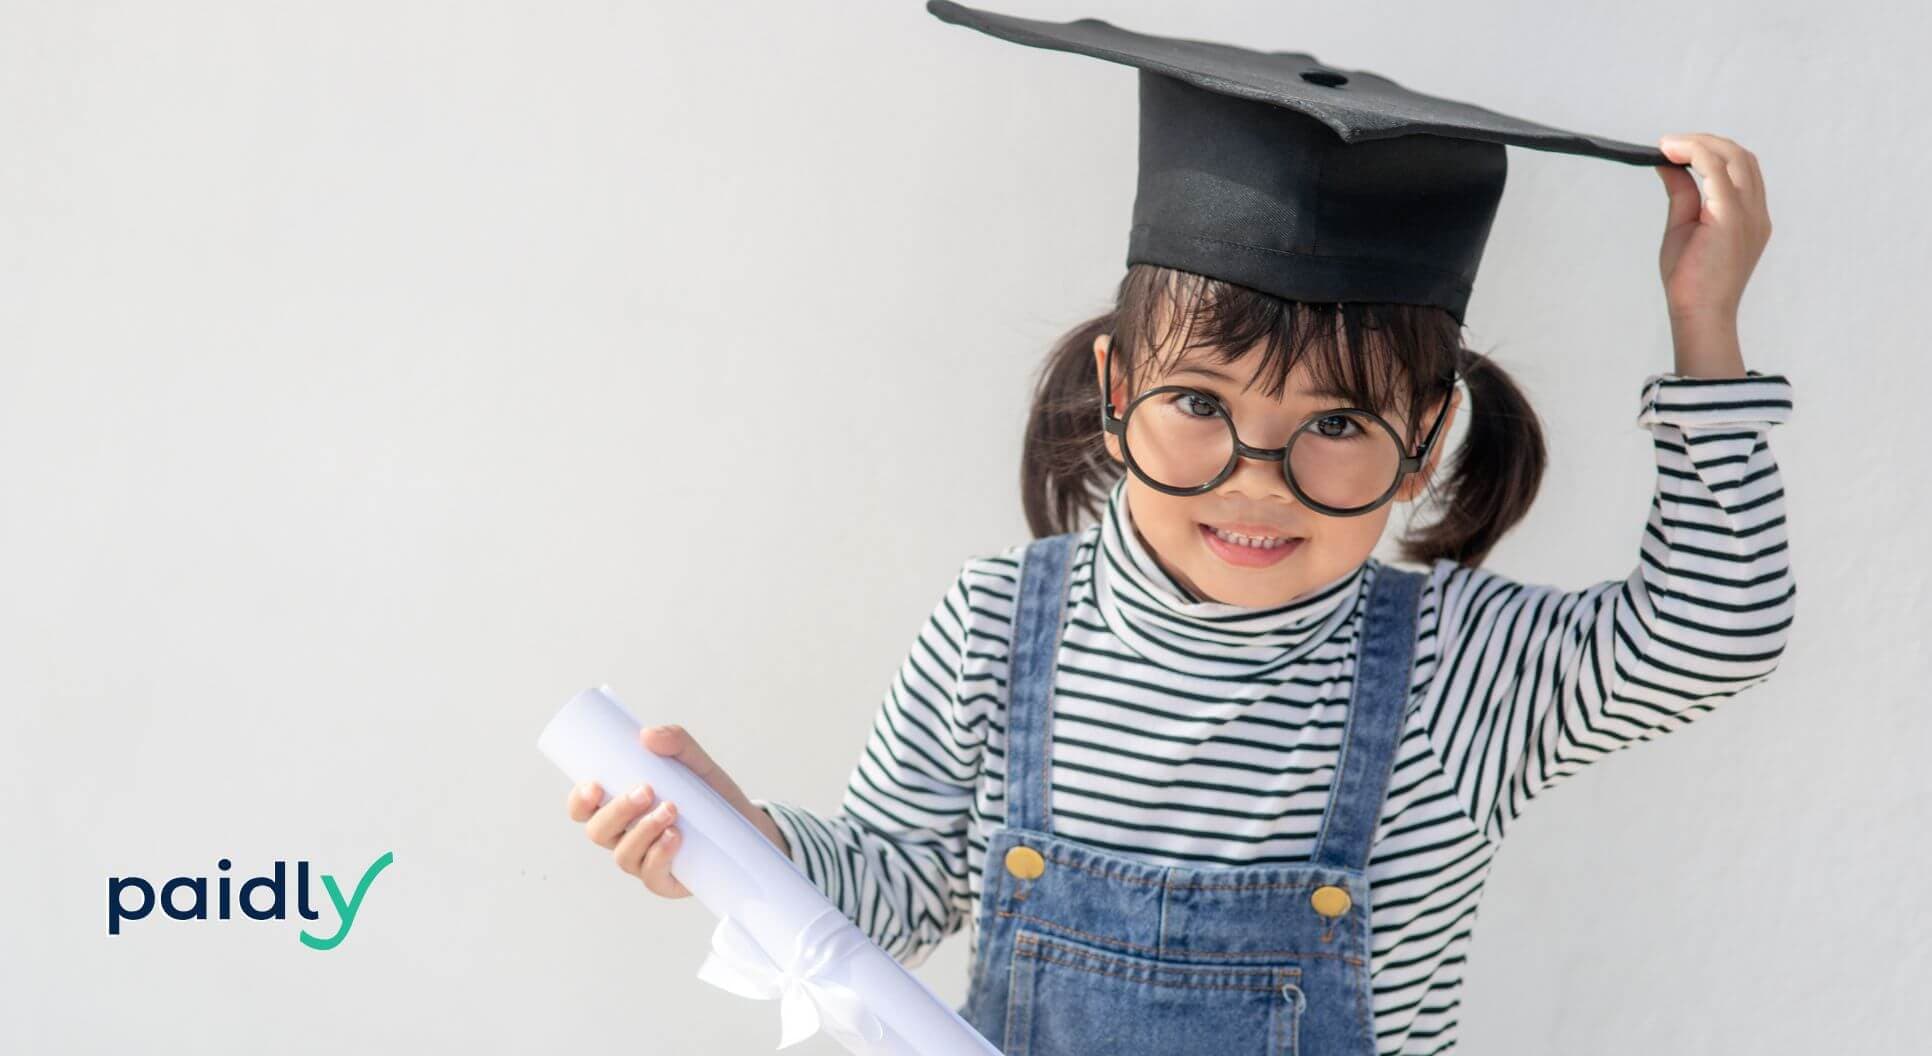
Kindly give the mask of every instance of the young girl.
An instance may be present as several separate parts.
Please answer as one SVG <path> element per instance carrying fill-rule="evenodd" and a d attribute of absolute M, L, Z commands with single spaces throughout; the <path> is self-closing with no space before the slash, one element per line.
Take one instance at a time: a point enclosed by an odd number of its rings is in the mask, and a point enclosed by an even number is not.
<path fill-rule="evenodd" d="M 1637 420 L 1653 434 L 1657 483 L 1632 571 L 1574 592 L 1523 584 L 1479 566 L 1496 541 L 1527 512 L 1545 464 L 1540 427 L 1523 394 L 1498 364 L 1462 346 L 1460 314 L 1433 303 L 1296 300 L 1197 271 L 1131 264 L 1112 310 L 1067 332 L 1046 361 L 1026 433 L 1023 505 L 1037 539 L 966 561 L 932 612 L 888 691 L 834 816 L 748 795 L 677 725 L 644 730 L 646 747 L 682 759 L 754 822 L 868 935 L 910 967 L 959 929 L 971 930 L 971 988 L 961 1013 L 1005 1053 L 1435 1053 L 1455 1045 L 1459 992 L 1484 878 L 1506 832 L 1534 798 L 1606 754 L 1684 726 L 1774 671 L 1795 609 L 1780 477 L 1765 434 L 1792 411 L 1787 378 L 1744 370 L 1736 334 L 1736 307 L 1771 230 L 1756 157 L 1719 135 L 1664 135 L 1662 154 L 1702 175 L 1658 165 L 1669 203 L 1660 261 L 1674 339 L 1675 369 L 1643 380 Z M 642 786 L 608 802 L 589 785 L 572 791 L 567 813 L 654 893 L 677 899 L 675 809 Z M 1409 572 L 1371 557 L 1395 504 L 1428 497 L 1443 511 L 1399 541 Z M 1466 414 L 1465 445 L 1438 475 L 1447 433 Z"/>

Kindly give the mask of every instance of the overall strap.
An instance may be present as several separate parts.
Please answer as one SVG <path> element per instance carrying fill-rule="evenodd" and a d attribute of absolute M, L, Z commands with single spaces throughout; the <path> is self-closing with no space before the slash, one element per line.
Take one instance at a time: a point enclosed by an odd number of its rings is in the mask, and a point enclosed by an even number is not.
<path fill-rule="evenodd" d="M 1311 858 L 1318 865 L 1366 870 L 1382 808 L 1411 691 L 1411 676 L 1420 594 L 1425 575 L 1381 565 L 1376 569 L 1361 623 L 1353 684 L 1331 795 Z"/>
<path fill-rule="evenodd" d="M 1005 825 L 1051 833 L 1049 765 L 1053 683 L 1066 601 L 1071 548 L 1076 532 L 1034 539 L 1022 553 L 1009 648 L 1005 767 Z"/>

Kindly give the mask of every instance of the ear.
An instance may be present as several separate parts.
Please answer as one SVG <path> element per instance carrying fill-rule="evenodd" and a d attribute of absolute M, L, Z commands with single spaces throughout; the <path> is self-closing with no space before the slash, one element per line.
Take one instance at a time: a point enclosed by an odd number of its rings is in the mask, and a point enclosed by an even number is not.
<path fill-rule="evenodd" d="M 1124 385 L 1116 386 L 1110 397 L 1106 373 L 1107 353 L 1110 335 L 1103 333 L 1096 336 L 1093 343 L 1096 381 L 1103 403 L 1111 398 L 1114 413 L 1117 417 L 1124 410 Z M 1117 436 L 1111 433 L 1103 433 L 1104 445 L 1110 457 L 1117 462 L 1124 463 Z"/>
<path fill-rule="evenodd" d="M 1444 453 L 1449 445 L 1449 435 L 1455 422 L 1462 398 L 1462 389 L 1456 386 L 1449 395 L 1449 406 L 1438 432 L 1435 444 L 1420 471 L 1405 478 L 1395 497 L 1397 501 L 1412 501 L 1421 495 L 1427 484 L 1433 477 Z M 1435 419 L 1435 415 L 1440 412 L 1442 401 L 1438 400 L 1430 404 L 1421 419 L 1425 430 Z"/>

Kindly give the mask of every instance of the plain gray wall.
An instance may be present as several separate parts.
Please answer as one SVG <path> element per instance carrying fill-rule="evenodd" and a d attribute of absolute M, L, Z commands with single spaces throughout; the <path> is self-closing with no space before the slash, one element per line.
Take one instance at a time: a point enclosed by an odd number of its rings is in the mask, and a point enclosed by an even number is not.
<path fill-rule="evenodd" d="M 686 723 L 752 794 L 833 810 L 892 672 L 961 562 L 1027 539 L 1014 479 L 1030 381 L 1051 337 L 1106 306 L 1121 272 L 1136 156 L 1132 70 L 996 41 L 899 3 L 452 3 L 5 3 L 0 16 L 0 1050 L 30 1052 L 769 1051 L 778 1015 L 694 978 L 712 922 L 699 903 L 653 897 L 563 816 L 566 781 L 533 746 L 542 723 L 576 689 L 606 680 L 650 720 Z M 1928 269 L 1926 15 L 1902 4 L 1163 4 L 987 1 L 1000 11 L 1291 50 L 1551 124 L 1642 142 L 1685 130 L 1728 134 L 1760 156 L 1776 231 L 1743 302 L 1746 364 L 1793 378 L 1796 416 L 1771 435 L 1785 475 L 1800 602 L 1792 642 L 1774 679 L 1693 726 L 1576 775 L 1514 827 L 1484 900 L 1462 1005 L 1464 1049 L 1481 1053 L 1900 1051 L 1919 1035 L 1907 999 L 1932 987 L 1927 630 L 1924 300 Z M 1518 149 L 1470 311 L 1470 340 L 1519 376 L 1549 425 L 1552 468 L 1537 509 L 1489 563 L 1512 578 L 1576 589 L 1633 567 L 1654 473 L 1648 433 L 1634 424 L 1642 378 L 1673 363 L 1656 263 L 1666 195 L 1644 168 Z M 353 880 L 382 851 L 394 852 L 342 947 L 315 954 L 283 923 L 147 921 L 104 935 L 107 876 L 254 875 L 278 857 Z M 942 996 L 964 997 L 963 933 L 919 969 Z M 843 1052 L 821 1037 L 792 1052 Z"/>

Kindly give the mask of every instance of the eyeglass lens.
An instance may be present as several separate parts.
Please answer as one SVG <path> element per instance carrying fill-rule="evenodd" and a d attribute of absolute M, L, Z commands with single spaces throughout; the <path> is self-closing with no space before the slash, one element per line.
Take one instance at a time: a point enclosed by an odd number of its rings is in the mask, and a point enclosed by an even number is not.
<path fill-rule="evenodd" d="M 1320 504 L 1343 509 L 1367 506 L 1382 497 L 1396 480 L 1402 453 L 1395 438 L 1376 418 L 1357 412 L 1339 410 L 1315 417 L 1302 425 L 1290 442 L 1286 469 L 1297 488 Z M 1125 425 L 1126 449 L 1139 470 L 1160 483 L 1180 490 L 1205 486 L 1229 466 L 1235 452 L 1235 432 L 1232 422 L 1215 404 L 1192 393 L 1169 391 L 1155 394 L 1130 406 Z"/>

